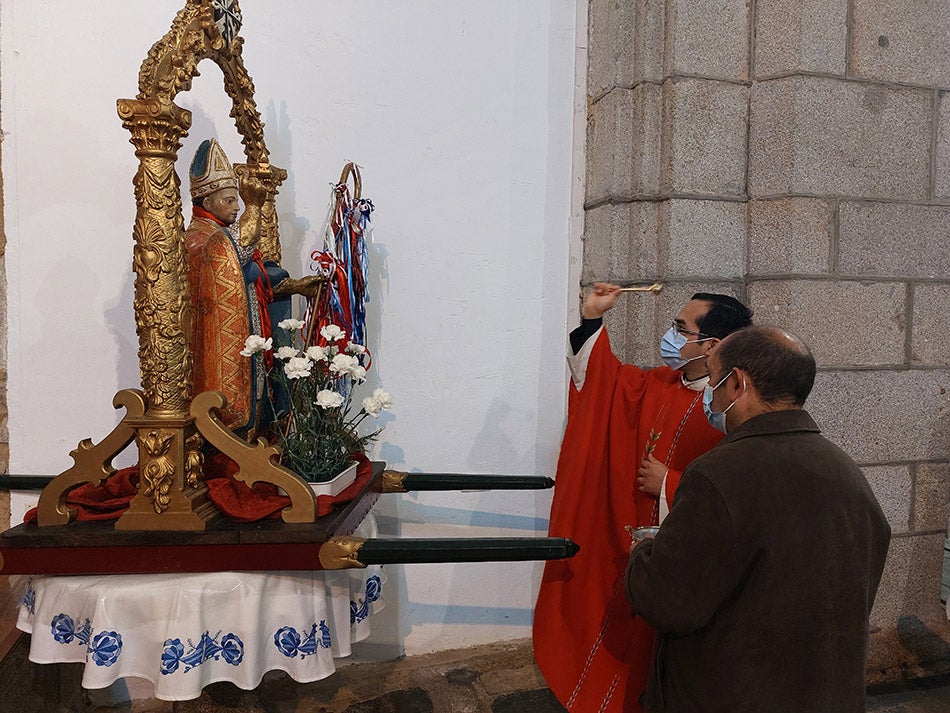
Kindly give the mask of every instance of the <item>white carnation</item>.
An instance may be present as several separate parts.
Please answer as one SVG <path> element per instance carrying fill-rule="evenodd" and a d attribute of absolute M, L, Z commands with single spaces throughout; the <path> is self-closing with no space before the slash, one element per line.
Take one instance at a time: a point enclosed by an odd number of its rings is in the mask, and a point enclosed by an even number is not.
<path fill-rule="evenodd" d="M 284 368 L 286 376 L 290 379 L 295 379 L 309 376 L 312 368 L 312 362 L 305 357 L 293 357 L 285 364 Z"/>
<path fill-rule="evenodd" d="M 341 375 L 352 375 L 354 371 L 357 367 L 362 368 L 355 357 L 345 354 L 337 354 L 333 358 L 329 368 L 331 372 L 337 373 Z"/>
<path fill-rule="evenodd" d="M 257 353 L 271 349 L 272 345 L 272 339 L 269 338 L 265 340 L 259 335 L 251 335 L 245 340 L 244 349 L 241 350 L 240 354 L 246 357 L 250 357 Z"/>
<path fill-rule="evenodd" d="M 282 346 L 277 349 L 276 354 L 277 358 L 284 360 L 288 360 L 298 356 L 298 353 L 296 349 L 290 346 Z"/>
<path fill-rule="evenodd" d="M 350 354 L 359 355 L 366 353 L 366 349 L 363 345 L 351 342 L 347 346 L 347 350 Z"/>
<path fill-rule="evenodd" d="M 321 328 L 320 332 L 321 336 L 329 342 L 333 342 L 345 338 L 346 334 L 338 325 L 331 324 Z"/>
<path fill-rule="evenodd" d="M 366 369 L 358 364 L 357 366 L 350 370 L 350 375 L 356 382 L 361 383 L 366 380 Z"/>
<path fill-rule="evenodd" d="M 393 398 L 389 393 L 381 388 L 376 388 L 371 397 L 380 403 L 381 408 L 388 409 L 392 407 L 393 403 Z"/>
<path fill-rule="evenodd" d="M 320 390 L 316 397 L 316 404 L 324 409 L 331 408 L 336 408 L 342 405 L 344 401 L 343 396 L 335 391 L 331 390 Z"/>
<path fill-rule="evenodd" d="M 363 399 L 362 404 L 363 410 L 370 415 L 374 416 L 378 416 L 382 407 L 378 400 L 376 400 L 372 395 Z"/>
<path fill-rule="evenodd" d="M 295 331 L 300 329 L 304 326 L 304 322 L 296 319 L 288 318 L 278 323 L 278 327 L 285 330 L 291 331 Z"/>
<path fill-rule="evenodd" d="M 306 349 L 305 354 L 308 358 L 315 362 L 318 361 L 327 361 L 328 357 L 328 350 L 326 347 L 316 346 L 311 346 Z"/>

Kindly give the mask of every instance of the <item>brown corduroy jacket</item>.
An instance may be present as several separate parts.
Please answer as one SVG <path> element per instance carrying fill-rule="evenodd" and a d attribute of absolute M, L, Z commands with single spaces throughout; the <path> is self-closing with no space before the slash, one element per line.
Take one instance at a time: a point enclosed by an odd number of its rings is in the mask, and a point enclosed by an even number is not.
<path fill-rule="evenodd" d="M 632 553 L 626 575 L 628 597 L 634 611 L 659 629 L 654 669 L 642 702 L 647 712 L 679 713 L 766 711 L 770 713 L 864 713 L 868 619 L 883 569 L 891 530 L 859 467 L 842 450 L 820 435 L 817 425 L 804 410 L 769 412 L 742 423 L 711 451 L 696 459 L 685 471 L 672 509 L 655 540 L 642 542 Z"/>

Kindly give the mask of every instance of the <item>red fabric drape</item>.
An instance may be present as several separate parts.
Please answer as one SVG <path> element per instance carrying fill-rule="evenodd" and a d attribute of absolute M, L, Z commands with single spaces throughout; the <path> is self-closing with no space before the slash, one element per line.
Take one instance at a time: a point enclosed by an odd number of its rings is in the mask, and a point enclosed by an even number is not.
<path fill-rule="evenodd" d="M 258 483 L 253 488 L 233 478 L 238 469 L 237 463 L 217 452 L 205 462 L 205 479 L 210 499 L 226 517 L 239 522 L 251 522 L 262 519 L 280 517 L 281 510 L 290 505 L 290 498 L 278 493 L 276 486 L 268 483 Z M 118 471 L 97 487 L 87 483 L 69 492 L 66 501 L 68 506 L 77 510 L 77 521 L 114 520 L 127 510 L 132 499 L 137 493 L 138 469 L 134 466 Z M 347 502 L 355 498 L 372 475 L 372 464 L 362 453 L 352 456 L 358 463 L 356 480 L 337 496 L 317 496 L 317 514 L 320 518 L 330 513 L 335 505 Z M 24 523 L 36 520 L 36 507 L 24 515 Z"/>

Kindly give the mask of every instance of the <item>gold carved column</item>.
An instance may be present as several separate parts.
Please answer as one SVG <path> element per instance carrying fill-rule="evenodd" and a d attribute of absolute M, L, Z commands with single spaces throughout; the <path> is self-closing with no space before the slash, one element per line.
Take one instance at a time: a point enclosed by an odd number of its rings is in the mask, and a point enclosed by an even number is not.
<path fill-rule="evenodd" d="M 118 112 L 131 137 L 140 166 L 133 180 L 137 208 L 134 235 L 133 266 L 136 274 L 134 300 L 139 349 L 140 370 L 146 408 L 145 414 L 124 419 L 134 430 L 139 453 L 140 487 L 127 512 L 116 522 L 116 529 L 204 530 L 206 522 L 217 514 L 201 478 L 200 439 L 190 412 L 192 360 L 190 347 L 191 309 L 183 238 L 184 234 L 179 179 L 174 169 L 181 138 L 188 133 L 192 114 L 172 103 L 154 99 L 118 100 Z"/>

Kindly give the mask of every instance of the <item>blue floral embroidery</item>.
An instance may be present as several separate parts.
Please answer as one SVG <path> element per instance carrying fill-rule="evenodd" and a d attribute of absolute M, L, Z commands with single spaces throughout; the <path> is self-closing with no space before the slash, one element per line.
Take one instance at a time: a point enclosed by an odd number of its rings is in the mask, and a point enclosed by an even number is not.
<path fill-rule="evenodd" d="M 368 617 L 369 613 L 369 604 L 378 600 L 381 595 L 381 581 L 379 576 L 374 575 L 368 578 L 366 583 L 365 598 L 350 602 L 350 619 L 351 625 L 362 621 Z"/>
<path fill-rule="evenodd" d="M 381 595 L 381 581 L 379 576 L 375 575 L 368 578 L 366 584 L 366 598 L 368 603 L 378 601 Z"/>
<path fill-rule="evenodd" d="M 88 650 L 91 654 L 94 662 L 100 666 L 110 666 L 116 662 L 121 652 L 122 646 L 122 640 L 121 635 L 114 631 L 105 631 L 97 634 L 94 639 Z"/>
<path fill-rule="evenodd" d="M 297 630 L 290 626 L 281 627 L 274 635 L 274 644 L 283 655 L 292 658 L 299 654 L 302 659 L 316 652 L 318 648 L 330 648 L 331 644 L 330 632 L 325 620 L 321 620 L 318 624 L 314 622 L 308 635 L 304 637 Z M 321 633 L 320 640 L 317 639 L 317 631 L 318 627 Z"/>
<path fill-rule="evenodd" d="M 221 648 L 221 655 L 228 664 L 236 666 L 243 660 L 244 646 L 240 638 L 233 633 L 229 633 L 222 639 Z"/>
<path fill-rule="evenodd" d="M 168 675 L 175 672 L 180 666 L 184 666 L 184 673 L 209 660 L 219 660 L 223 658 L 226 663 L 236 666 L 240 664 L 243 659 L 244 645 L 241 639 L 233 633 L 229 633 L 222 638 L 220 645 L 217 640 L 221 634 L 220 630 L 213 638 L 207 630 L 201 637 L 197 645 L 188 640 L 188 646 L 192 649 L 186 654 L 180 639 L 167 639 L 164 643 L 160 670 L 163 675 Z"/>
<path fill-rule="evenodd" d="M 86 646 L 87 653 L 92 655 L 93 661 L 99 666 L 110 666 L 115 663 L 121 653 L 122 643 L 122 638 L 120 634 L 114 631 L 106 631 L 98 633 L 93 640 L 90 621 L 87 617 L 80 628 L 76 628 L 73 618 L 63 612 L 53 618 L 51 622 L 51 634 L 56 642 L 66 645 L 74 642 Z"/>
<path fill-rule="evenodd" d="M 69 644 L 75 639 L 77 643 L 88 645 L 91 637 L 92 632 L 89 618 L 85 619 L 84 624 L 78 630 L 75 626 L 73 619 L 64 613 L 60 613 L 54 617 L 51 623 L 51 632 L 54 640 L 62 644 Z"/>
<path fill-rule="evenodd" d="M 35 614 L 35 609 L 36 593 L 32 585 L 32 577 L 29 581 L 27 589 L 20 602 L 23 607 L 25 607 L 28 612 L 31 616 Z"/>
<path fill-rule="evenodd" d="M 164 642 L 164 646 L 161 658 L 161 665 L 160 670 L 163 675 L 167 675 L 176 671 L 184 654 L 184 647 L 179 638 L 168 639 Z"/>
<path fill-rule="evenodd" d="M 275 645 L 282 654 L 288 657 L 294 657 L 300 649 L 301 637 L 297 630 L 289 626 L 284 626 L 275 633 L 274 640 Z"/>

